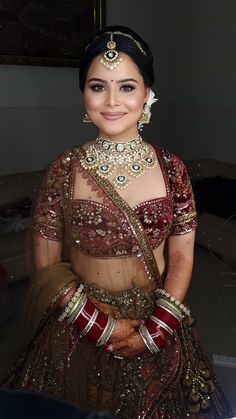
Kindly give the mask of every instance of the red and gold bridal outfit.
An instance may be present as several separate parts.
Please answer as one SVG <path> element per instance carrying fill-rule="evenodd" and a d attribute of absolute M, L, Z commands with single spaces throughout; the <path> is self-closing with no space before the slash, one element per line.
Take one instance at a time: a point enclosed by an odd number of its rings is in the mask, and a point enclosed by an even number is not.
<path fill-rule="evenodd" d="M 32 278 L 32 288 L 27 309 L 27 315 L 30 320 L 27 334 L 30 341 L 7 381 L 9 386 L 46 392 L 76 403 L 83 407 L 99 411 L 104 411 L 118 418 L 136 419 L 147 418 L 206 418 L 210 419 L 228 417 L 227 403 L 217 386 L 211 396 L 212 410 L 205 413 L 188 413 L 184 396 L 181 377 L 186 360 L 186 348 L 177 332 L 168 341 L 168 347 L 155 356 L 147 351 L 138 356 L 119 360 L 78 335 L 74 327 L 57 322 L 60 312 L 58 301 L 74 284 L 82 281 L 90 300 L 103 312 L 117 318 L 146 319 L 153 313 L 155 305 L 155 288 L 161 286 L 158 271 L 155 278 L 155 267 L 152 271 L 145 258 L 149 252 L 138 238 L 142 234 L 146 234 L 147 240 L 154 252 L 169 235 L 180 235 L 191 231 L 196 225 L 196 212 L 189 179 L 184 165 L 178 158 L 167 151 L 156 147 L 156 151 L 165 183 L 166 195 L 160 198 L 152 199 L 141 203 L 132 209 L 128 218 L 122 210 L 122 198 L 119 203 L 113 199 L 112 190 L 108 196 L 90 173 L 82 168 L 79 161 L 78 150 L 69 150 L 54 161 L 47 174 L 34 210 L 33 231 L 48 240 L 63 241 L 68 253 L 70 263 L 59 263 L 35 273 Z M 140 224 L 140 229 L 133 226 L 132 217 Z M 195 345 L 200 353 L 199 341 Z"/>

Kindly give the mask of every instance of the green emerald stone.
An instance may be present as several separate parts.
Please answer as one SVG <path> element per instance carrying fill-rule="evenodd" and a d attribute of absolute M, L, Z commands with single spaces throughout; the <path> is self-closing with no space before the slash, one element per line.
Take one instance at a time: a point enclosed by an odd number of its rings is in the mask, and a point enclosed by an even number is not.
<path fill-rule="evenodd" d="M 93 157 L 89 156 L 90 157 L 86 157 L 85 162 L 89 165 L 94 163 L 95 159 Z"/>
<path fill-rule="evenodd" d="M 101 167 L 100 165 L 100 170 L 101 172 L 106 173 L 109 171 L 109 166 L 107 165 L 102 165 Z"/>
<path fill-rule="evenodd" d="M 152 164 L 153 163 L 153 159 L 151 157 L 147 157 L 145 160 L 148 164 Z"/>
<path fill-rule="evenodd" d="M 141 168 L 141 166 L 137 164 L 133 164 L 135 165 L 132 165 L 132 170 L 135 172 L 140 172 Z"/>
<path fill-rule="evenodd" d="M 127 181 L 127 177 L 123 175 L 118 175 L 116 178 L 116 179 L 119 184 L 123 184 Z"/>

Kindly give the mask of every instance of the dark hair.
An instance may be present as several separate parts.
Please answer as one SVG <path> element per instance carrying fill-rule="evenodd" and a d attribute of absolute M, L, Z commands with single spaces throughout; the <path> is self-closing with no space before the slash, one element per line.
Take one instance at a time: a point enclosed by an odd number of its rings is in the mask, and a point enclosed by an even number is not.
<path fill-rule="evenodd" d="M 104 53 L 107 49 L 107 44 L 110 38 L 108 32 L 122 32 L 122 34 L 114 34 L 114 40 L 116 43 L 116 50 L 127 54 L 134 62 L 137 66 L 143 78 L 146 87 L 151 87 L 154 83 L 153 61 L 153 57 L 148 45 L 139 35 L 127 27 L 115 25 L 106 27 L 104 30 L 96 34 L 86 48 L 80 64 L 80 75 L 79 82 L 81 91 L 83 92 L 87 73 L 90 65 L 94 58 Z M 139 43 L 141 48 L 140 49 L 135 40 Z M 132 37 L 122 35 L 127 34 Z"/>

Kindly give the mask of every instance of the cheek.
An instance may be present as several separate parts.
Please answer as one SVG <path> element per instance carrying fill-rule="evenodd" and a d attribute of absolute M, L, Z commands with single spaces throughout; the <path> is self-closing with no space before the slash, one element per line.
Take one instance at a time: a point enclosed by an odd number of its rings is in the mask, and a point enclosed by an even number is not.
<path fill-rule="evenodd" d="M 136 112 L 134 113 L 140 112 L 143 108 L 143 101 L 133 101 L 128 104 L 127 103 L 127 108 L 131 111 Z"/>
<path fill-rule="evenodd" d="M 84 95 L 84 101 L 86 109 L 91 110 L 96 110 L 101 104 L 101 97 L 99 97 L 99 95 L 96 96 L 88 93 Z"/>
<path fill-rule="evenodd" d="M 136 110 L 142 109 L 145 102 L 143 95 L 139 94 L 141 95 L 135 96 L 130 96 L 127 101 L 127 106 L 131 108 L 130 109 L 135 111 Z"/>

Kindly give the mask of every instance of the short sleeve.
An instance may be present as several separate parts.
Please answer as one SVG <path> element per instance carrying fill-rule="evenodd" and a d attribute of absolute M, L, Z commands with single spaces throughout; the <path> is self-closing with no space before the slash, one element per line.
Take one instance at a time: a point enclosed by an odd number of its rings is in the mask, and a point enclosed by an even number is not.
<path fill-rule="evenodd" d="M 62 187 L 64 175 L 63 170 L 63 162 L 67 160 L 60 155 L 50 166 L 45 177 L 33 209 L 32 220 L 32 229 L 41 236 L 47 239 L 59 241 L 62 241 L 64 234 L 64 222 L 63 199 L 63 189 Z"/>
<path fill-rule="evenodd" d="M 170 235 L 179 235 L 187 233 L 195 229 L 197 225 L 196 210 L 194 198 L 191 183 L 188 175 L 187 170 L 183 162 L 177 157 L 173 155 L 172 164 L 172 186 L 173 208 L 173 223 Z"/>

